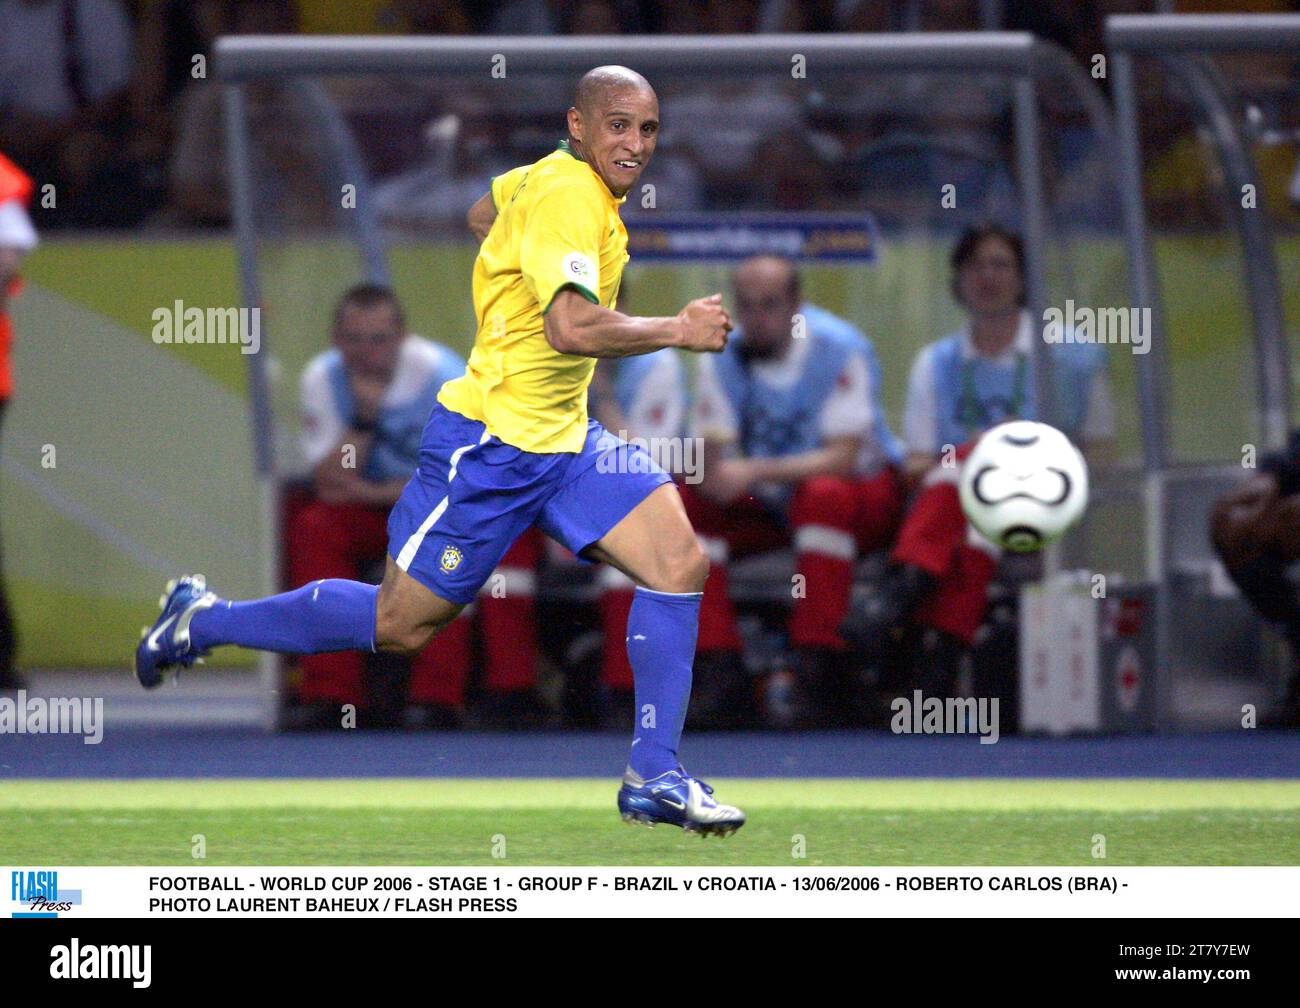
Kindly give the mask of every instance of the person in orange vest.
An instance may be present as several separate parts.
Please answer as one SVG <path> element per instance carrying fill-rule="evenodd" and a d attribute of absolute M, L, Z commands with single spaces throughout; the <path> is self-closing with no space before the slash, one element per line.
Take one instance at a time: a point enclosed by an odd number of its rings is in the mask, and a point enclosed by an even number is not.
<path fill-rule="evenodd" d="M 11 362 L 13 330 L 8 310 L 11 299 L 16 296 L 21 286 L 18 267 L 24 254 L 35 247 L 37 240 L 35 231 L 27 214 L 27 207 L 34 188 L 31 179 L 9 160 L 0 154 L 0 424 L 13 390 Z M 0 580 L 0 689 L 19 689 L 24 685 L 14 668 L 15 634 L 7 600 Z"/>

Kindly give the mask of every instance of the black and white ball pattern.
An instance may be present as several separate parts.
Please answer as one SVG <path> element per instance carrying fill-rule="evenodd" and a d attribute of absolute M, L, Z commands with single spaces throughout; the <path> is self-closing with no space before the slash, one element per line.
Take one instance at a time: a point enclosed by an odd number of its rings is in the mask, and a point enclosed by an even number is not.
<path fill-rule="evenodd" d="M 1040 549 L 1061 537 L 1082 515 L 1088 502 L 1088 474 L 1084 457 L 1062 432 L 1044 423 L 1020 420 L 1000 424 L 985 433 L 965 460 L 959 482 L 960 502 L 969 521 L 990 542 L 1016 552 L 1028 552 Z"/>

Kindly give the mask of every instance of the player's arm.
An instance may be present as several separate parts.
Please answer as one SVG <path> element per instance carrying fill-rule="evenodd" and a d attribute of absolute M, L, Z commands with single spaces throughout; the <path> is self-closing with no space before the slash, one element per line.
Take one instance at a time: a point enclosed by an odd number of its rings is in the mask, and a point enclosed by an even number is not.
<path fill-rule="evenodd" d="M 395 503 L 404 488 L 405 480 L 369 481 L 362 476 L 372 447 L 379 407 L 387 388 L 387 381 L 352 374 L 350 381 L 356 413 L 352 418 L 341 418 L 324 405 L 332 402 L 331 392 L 321 384 L 321 373 L 304 379 L 302 391 L 302 404 L 306 434 L 304 447 L 308 460 L 313 462 L 312 479 L 317 497 L 328 503 L 357 503 L 375 506 L 390 506 Z"/>
<path fill-rule="evenodd" d="M 674 317 L 632 317 L 593 303 L 575 287 L 565 287 L 557 293 L 545 314 L 544 329 L 546 340 L 559 353 L 600 358 L 626 356 L 649 353 L 669 346 L 699 352 L 719 352 L 725 347 L 726 335 L 732 328 L 728 314 L 721 304 L 721 294 L 693 300 Z"/>
<path fill-rule="evenodd" d="M 485 240 L 497 216 L 497 212 L 492 193 L 488 192 L 472 205 L 467 214 L 467 224 L 469 229 L 480 243 Z"/>
<path fill-rule="evenodd" d="M 396 479 L 377 482 L 365 479 L 362 474 L 373 440 L 373 431 L 349 427 L 314 468 L 312 473 L 315 492 L 320 499 L 328 503 L 356 503 L 377 507 L 390 506 L 396 503 L 405 487 L 406 479 Z"/>
<path fill-rule="evenodd" d="M 919 483 L 939 458 L 942 449 L 938 442 L 938 407 L 935 397 L 931 347 L 927 347 L 918 353 L 911 368 L 904 412 L 902 432 L 906 450 L 903 466 L 905 481 L 909 489 Z"/>
<path fill-rule="evenodd" d="M 828 438 L 818 449 L 793 455 L 772 458 L 754 457 L 745 460 L 752 472 L 752 479 L 756 482 L 800 483 L 810 478 L 824 475 L 847 476 L 852 474 L 855 463 L 862 446 L 862 439 L 851 434 Z"/>
<path fill-rule="evenodd" d="M 520 243 L 520 270 L 524 283 L 536 299 L 544 317 L 544 337 L 558 353 L 598 358 L 638 355 L 669 347 L 698 351 L 721 351 L 731 326 L 719 294 L 693 301 L 674 317 L 632 317 L 599 304 L 601 285 L 600 264 L 606 238 L 606 219 L 602 206 L 582 184 L 559 184 L 543 191 L 526 213 Z"/>
<path fill-rule="evenodd" d="M 309 466 L 314 491 L 323 499 L 332 492 L 340 481 L 345 446 L 355 438 L 345 419 L 338 414 L 324 369 L 318 365 L 312 365 L 302 376 L 299 393 L 302 423 L 302 453 Z"/>
<path fill-rule="evenodd" d="M 1228 570 L 1236 570 L 1262 555 L 1269 537 L 1266 533 L 1267 517 L 1278 501 L 1278 483 L 1273 473 L 1261 473 L 1249 478 L 1219 499 L 1212 509 L 1210 523 L 1211 540 Z"/>
<path fill-rule="evenodd" d="M 827 438 L 818 449 L 789 456 L 768 458 L 762 457 L 727 458 L 709 453 L 709 442 L 705 447 L 704 477 L 700 489 L 706 495 L 725 506 L 748 492 L 758 483 L 798 484 L 813 477 L 828 475 L 848 476 L 852 474 L 863 440 L 850 434 Z"/>

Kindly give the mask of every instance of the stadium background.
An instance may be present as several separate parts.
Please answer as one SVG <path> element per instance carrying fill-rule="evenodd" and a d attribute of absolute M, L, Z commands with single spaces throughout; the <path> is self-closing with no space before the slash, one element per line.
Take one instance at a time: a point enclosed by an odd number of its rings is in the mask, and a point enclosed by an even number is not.
<path fill-rule="evenodd" d="M 230 222 L 183 222 L 128 200 L 118 221 L 41 219 L 42 246 L 23 264 L 27 287 L 15 306 L 17 397 L 6 419 L 1 486 L 5 574 L 18 619 L 21 667 L 46 691 L 105 694 L 122 717 L 189 724 L 250 719 L 256 708 L 230 700 L 259 690 L 248 655 L 227 649 L 213 663 L 233 674 L 191 678 L 161 702 L 135 696 L 121 668 L 162 579 L 196 566 L 232 598 L 260 593 L 266 531 L 260 524 L 245 360 L 235 347 L 159 345 L 151 340 L 152 312 L 177 300 L 201 306 L 242 304 Z M 991 83 L 973 115 L 978 154 L 958 153 L 981 198 L 948 216 L 933 203 L 955 162 L 931 154 L 971 107 L 953 101 L 953 82 L 900 74 L 896 86 L 829 119 L 805 107 L 796 122 L 751 129 L 742 167 L 704 179 L 694 210 L 872 211 L 883 230 L 878 259 L 869 266 L 806 265 L 807 298 L 863 326 L 880 354 L 889 421 L 898 429 L 907 372 L 915 351 L 963 321 L 948 293 L 947 251 L 960 224 L 990 216 L 1023 227 L 1007 145 L 1007 87 Z M 1243 445 L 1259 442 L 1250 310 L 1223 176 L 1198 113 L 1156 64 L 1141 65 L 1140 105 L 1147 204 L 1168 332 L 1173 456 L 1180 462 L 1238 463 Z M 1215 861 L 1242 829 L 1231 810 L 1249 810 L 1259 845 L 1239 849 L 1245 861 L 1296 863 L 1295 749 L 1289 739 L 1206 738 L 1161 749 L 1102 741 L 1048 750 L 1017 741 L 993 764 L 954 749 L 853 748 L 813 738 L 783 765 L 780 744 L 734 754 L 714 740 L 700 743 L 725 775 L 891 776 L 900 765 L 919 776 L 1002 776 L 1273 777 L 1219 790 L 1175 779 L 1120 795 L 1102 786 L 1061 795 L 1066 808 L 1148 819 L 1157 841 L 1140 857 Z M 1092 54 L 1107 52 L 1101 21 L 1108 13 L 1292 10 L 1286 3 L 935 3 L 902 1 L 854 4 L 695 3 L 477 4 L 420 4 L 297 4 L 299 32 L 394 32 L 413 13 L 443 10 L 425 30 L 531 25 L 566 34 L 604 24 L 703 32 L 750 31 L 784 9 L 798 30 L 963 31 L 989 27 L 1035 31 L 1061 44 L 1086 74 Z M 333 190 L 310 178 L 289 196 L 259 175 L 266 206 L 295 206 L 292 224 L 259 218 L 273 404 L 281 426 L 276 457 L 291 472 L 297 375 L 326 342 L 332 298 L 361 272 L 355 246 L 333 221 Z M 1113 154 L 1085 129 L 1067 94 L 1042 92 L 1050 227 L 1049 303 L 1131 304 L 1117 196 L 1103 168 Z M 3 740 L 14 776 L 31 778 L 208 777 L 215 762 L 237 776 L 366 776 L 376 765 L 304 744 L 216 737 L 207 749 L 188 736 L 141 735 L 114 742 L 92 756 L 58 742 L 36 754 Z M 1238 108 L 1259 108 L 1263 123 L 1249 135 L 1275 245 L 1288 332 L 1300 326 L 1300 213 L 1286 192 L 1296 165 L 1296 54 L 1215 58 Z M 474 329 L 467 288 L 473 254 L 456 209 L 443 220 L 391 221 L 390 268 L 413 330 L 467 353 Z M 11 791 L 4 807 L 27 827 L 12 854 L 40 854 L 37 836 L 104 826 L 105 792 L 33 783 Z M 399 106 L 406 147 L 385 169 L 390 178 L 429 154 L 423 130 L 450 113 L 472 122 L 494 106 L 490 81 L 453 97 L 426 80 L 427 92 Z M 692 296 L 725 286 L 726 265 L 637 265 L 627 272 L 634 312 L 671 313 Z M 957 799 L 960 783 L 922 798 L 889 790 L 823 792 L 850 834 L 861 810 L 911 808 L 921 817 L 972 814 L 993 792 Z M 1090 565 L 1142 577 L 1141 503 L 1127 501 L 1102 514 L 1088 540 Z M 420 739 L 388 740 L 375 756 L 391 776 L 502 774 L 473 740 L 438 757 L 422 754 Z M 1109 355 L 1122 465 L 1137 468 L 1140 449 L 1135 364 L 1127 350 Z M 1052 846 L 1007 847 L 1028 810 L 1052 805 L 1028 780 L 1003 791 L 998 838 L 985 840 L 1010 858 L 1074 857 Z M 363 145 L 380 149 L 389 120 L 373 111 L 386 86 L 327 82 Z M 120 798 L 160 832 L 170 828 L 164 810 L 241 802 L 229 792 L 175 792 L 150 786 Z M 548 81 L 554 110 L 509 149 L 518 163 L 538 155 L 559 135 L 569 81 Z M 815 150 L 820 172 L 739 185 L 764 162 L 791 160 Z M 618 746 L 585 740 L 556 776 L 588 774 Z M 517 760 L 521 774 L 545 773 L 548 756 L 531 742 Z M 463 799 L 477 808 L 518 792 L 505 785 Z M 932 863 L 976 857 L 969 848 L 930 847 Z M 872 191 L 869 159 L 848 156 L 852 141 L 875 155 L 882 185 Z M 675 126 L 671 85 L 661 89 L 667 139 Z M 104 857 L 145 857 L 111 826 L 121 846 Z M 292 861 L 285 849 L 243 848 L 253 856 Z M 871 124 L 877 148 L 852 133 L 857 119 Z M 399 785 L 370 800 L 403 808 Z M 604 791 L 572 799 L 594 816 Z M 666 142 L 660 152 L 689 159 L 691 145 Z M 704 88 L 745 90 L 747 81 L 716 79 Z M 44 444 L 58 446 L 57 467 L 40 466 Z M 1171 838 L 1200 828 L 1203 840 L 1184 848 Z M 159 3 L 132 10 L 139 33 Z M 837 83 L 841 96 L 869 86 L 850 77 Z M 916 835 L 939 836 L 943 824 L 916 822 Z M 437 796 L 413 801 L 417 814 L 443 805 Z M 798 806 L 803 798 L 780 790 L 771 801 Z M 348 800 L 324 790 L 320 808 Z M 1292 381 L 1300 363 L 1291 340 Z M 328 815 L 310 827 L 329 833 Z"/>

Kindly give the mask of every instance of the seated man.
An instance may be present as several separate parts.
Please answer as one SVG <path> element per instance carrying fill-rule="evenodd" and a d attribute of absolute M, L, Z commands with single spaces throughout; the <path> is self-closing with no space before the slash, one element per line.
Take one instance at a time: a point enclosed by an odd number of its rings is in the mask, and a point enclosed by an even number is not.
<path fill-rule="evenodd" d="M 315 499 L 298 511 L 287 530 L 288 565 L 292 587 L 326 578 L 354 578 L 368 566 L 384 562 L 389 512 L 418 463 L 420 436 L 441 385 L 464 372 L 465 361 L 447 348 L 407 332 L 402 308 L 393 290 L 364 283 L 344 293 L 334 315 L 333 347 L 308 363 L 301 380 L 304 455 L 311 466 Z M 408 693 L 412 718 L 429 727 L 450 727 L 457 723 L 470 661 L 469 624 L 463 619 L 413 662 Z M 506 591 L 496 593 L 487 621 L 505 645 L 489 649 L 487 684 L 489 693 L 531 688 L 534 674 L 531 592 L 510 572 L 517 565 L 508 553 L 499 569 Z M 366 705 L 361 653 L 349 651 L 302 656 L 299 696 L 311 709 L 306 724 L 338 725 L 340 704 Z M 515 550 L 537 549 L 535 543 L 523 536 Z"/>
<path fill-rule="evenodd" d="M 754 702 L 737 659 L 742 648 L 728 591 L 727 559 L 793 544 L 797 563 L 789 641 L 795 652 L 795 699 L 791 712 L 768 711 L 774 723 L 834 724 L 854 702 L 855 688 L 844 694 L 843 642 L 835 629 L 846 612 L 856 558 L 891 544 L 903 504 L 899 450 L 879 403 L 880 373 L 873 346 L 858 328 L 801 298 L 799 273 L 788 259 L 764 254 L 741 262 L 732 279 L 738 325 L 722 354 L 699 358 L 693 427 L 706 443 L 702 484 L 681 486 L 683 502 L 712 563 L 701 610 L 692 716 L 697 723 L 726 727 L 744 721 Z"/>
<path fill-rule="evenodd" d="M 1216 504 L 1211 518 L 1211 536 L 1216 552 L 1236 585 L 1262 617 L 1280 625 L 1287 638 L 1290 651 L 1291 669 L 1280 711 L 1271 723 L 1279 727 L 1300 727 L 1300 584 L 1289 571 L 1300 558 L 1300 429 L 1293 431 L 1287 451 L 1266 455 L 1260 462 L 1258 473 L 1221 498 Z"/>
<path fill-rule="evenodd" d="M 995 225 L 968 228 L 952 252 L 953 296 L 971 318 L 968 326 L 924 347 L 916 357 L 910 377 L 904 420 L 908 478 L 920 484 L 900 529 L 885 583 L 869 605 L 856 604 L 840 630 L 868 660 L 878 661 L 909 625 L 921 629 L 918 686 L 928 695 L 949 696 L 955 684 L 960 660 L 983 621 L 988 589 L 1002 552 L 968 526 L 957 495 L 960 463 L 983 431 L 1010 419 L 1034 419 L 1037 411 L 1031 341 L 1039 334 L 1025 305 L 1025 259 L 1021 237 Z M 1113 417 L 1102 345 L 1064 341 L 1050 346 L 1059 427 L 1085 450 L 1113 438 Z"/>

